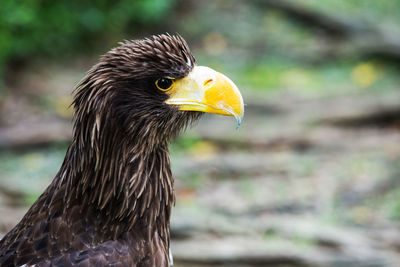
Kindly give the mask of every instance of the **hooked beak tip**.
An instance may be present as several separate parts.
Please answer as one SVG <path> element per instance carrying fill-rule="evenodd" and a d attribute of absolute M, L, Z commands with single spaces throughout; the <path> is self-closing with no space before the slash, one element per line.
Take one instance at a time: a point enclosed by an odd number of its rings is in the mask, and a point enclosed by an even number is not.
<path fill-rule="evenodd" d="M 236 130 L 237 130 L 241 124 L 243 119 L 243 115 L 241 116 L 235 115 L 236 123 L 237 121 Z"/>

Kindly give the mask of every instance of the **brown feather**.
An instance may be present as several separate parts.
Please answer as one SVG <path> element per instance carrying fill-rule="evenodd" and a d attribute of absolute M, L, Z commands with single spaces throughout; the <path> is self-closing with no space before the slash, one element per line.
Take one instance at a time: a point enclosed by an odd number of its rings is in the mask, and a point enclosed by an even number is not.
<path fill-rule="evenodd" d="M 105 266 L 112 263 L 116 266 L 169 266 L 169 221 L 174 195 L 168 148 L 167 143 L 201 115 L 196 112 L 179 111 L 174 107 L 165 104 L 166 94 L 156 89 L 154 83 L 157 79 L 165 76 L 179 78 L 185 77 L 196 63 L 186 43 L 180 36 L 159 35 L 142 40 L 121 42 L 120 46 L 111 50 L 89 71 L 76 90 L 73 104 L 75 109 L 73 139 L 60 169 L 53 181 L 20 221 L 0 242 L 0 266 L 34 265 L 39 266 Z"/>

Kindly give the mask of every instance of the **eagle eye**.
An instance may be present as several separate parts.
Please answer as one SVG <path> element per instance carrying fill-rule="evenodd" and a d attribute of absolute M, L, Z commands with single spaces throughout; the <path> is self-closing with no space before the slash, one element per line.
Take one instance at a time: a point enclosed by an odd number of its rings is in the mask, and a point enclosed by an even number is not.
<path fill-rule="evenodd" d="M 165 91 L 171 88 L 173 84 L 173 80 L 169 78 L 164 78 L 166 77 L 158 79 L 155 83 L 156 85 L 156 87 L 160 90 Z"/>

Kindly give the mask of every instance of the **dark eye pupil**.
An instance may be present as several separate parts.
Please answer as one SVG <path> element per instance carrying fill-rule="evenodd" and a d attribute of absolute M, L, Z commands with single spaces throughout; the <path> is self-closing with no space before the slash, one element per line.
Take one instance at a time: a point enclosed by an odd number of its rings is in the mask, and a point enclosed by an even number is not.
<path fill-rule="evenodd" d="M 169 88 L 172 84 L 172 80 L 167 78 L 162 78 L 157 81 L 157 84 L 160 89 L 164 89 L 164 90 Z"/>

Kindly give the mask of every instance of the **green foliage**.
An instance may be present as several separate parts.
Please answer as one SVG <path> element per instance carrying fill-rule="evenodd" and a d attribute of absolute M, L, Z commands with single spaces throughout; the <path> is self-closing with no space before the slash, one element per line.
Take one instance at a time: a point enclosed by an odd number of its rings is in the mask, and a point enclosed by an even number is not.
<path fill-rule="evenodd" d="M 379 24 L 384 23 L 390 21 L 398 23 L 400 22 L 400 18 L 398 15 L 400 11 L 400 2 L 392 0 L 378 0 L 380 1 L 372 0 L 329 0 L 325 1 L 315 0 L 309 0 L 307 1 L 302 1 L 302 3 L 318 11 L 322 11 L 328 13 L 332 12 L 333 9 L 336 14 L 352 18 L 361 18 L 369 20 L 375 20 Z"/>
<path fill-rule="evenodd" d="M 192 148 L 201 141 L 201 138 L 193 136 L 184 136 L 177 138 L 170 146 L 170 150 L 174 153 L 181 154 Z"/>
<path fill-rule="evenodd" d="M 117 1 L 105 0 L 83 1 L 73 0 L 69 1 L 55 0 L 32 0 L 28 1 L 18 0 L 2 0 L 0 7 L 0 72 L 10 60 L 38 56 L 50 56 L 59 57 L 78 52 L 86 52 L 97 44 L 103 44 L 109 40 L 113 40 L 117 38 L 123 38 L 125 33 L 135 32 L 140 25 L 154 25 L 163 21 L 174 0 L 121 0 Z"/>

